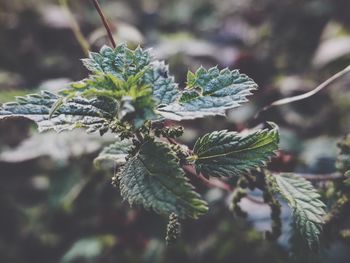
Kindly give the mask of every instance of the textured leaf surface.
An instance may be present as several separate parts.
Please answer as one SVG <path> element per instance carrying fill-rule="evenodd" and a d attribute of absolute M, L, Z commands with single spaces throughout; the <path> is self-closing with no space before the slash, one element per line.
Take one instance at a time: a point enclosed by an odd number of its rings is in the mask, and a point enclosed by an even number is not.
<path fill-rule="evenodd" d="M 153 61 L 151 56 L 149 50 L 144 50 L 139 47 L 134 50 L 128 49 L 125 44 L 121 44 L 115 49 L 105 46 L 101 49 L 99 53 L 90 53 L 90 58 L 83 60 L 84 65 L 93 72 L 98 74 L 102 73 L 107 74 L 123 82 L 127 82 L 141 86 L 145 85 L 150 87 L 153 93 L 153 98 L 158 106 L 159 105 L 168 104 L 175 101 L 179 97 L 180 93 L 175 82 L 173 77 L 169 76 L 169 72 L 168 68 L 163 62 L 157 61 Z M 100 90 L 106 88 L 110 90 L 110 86 L 118 86 L 114 80 L 114 84 L 101 85 Z"/>
<path fill-rule="evenodd" d="M 153 86 L 153 98 L 157 101 L 157 105 L 167 105 L 174 102 L 178 99 L 180 95 L 180 90 L 179 92 L 178 86 L 175 82 L 174 77 L 169 76 L 169 71 L 168 67 L 164 62 L 154 61 L 151 65 L 151 69 L 146 73 L 145 78 L 145 82 L 149 85 Z"/>
<path fill-rule="evenodd" d="M 193 149 L 196 171 L 206 176 L 238 176 L 251 170 L 264 166 L 269 159 L 273 156 L 278 147 L 279 138 L 278 129 L 274 124 L 272 124 L 272 129 L 259 130 L 243 135 L 236 132 L 230 132 L 225 130 L 209 133 L 198 139 Z"/>
<path fill-rule="evenodd" d="M 132 148 L 133 145 L 131 140 L 125 139 L 123 140 L 117 139 L 117 141 L 110 145 L 106 146 L 94 160 L 94 164 L 98 167 L 106 166 L 111 167 L 115 166 L 114 165 L 114 164 L 118 166 L 122 165 L 126 163 L 126 157 L 128 156 L 129 152 Z"/>
<path fill-rule="evenodd" d="M 102 47 L 99 53 L 91 52 L 88 59 L 84 59 L 82 60 L 85 66 L 91 71 L 96 73 L 100 72 L 113 75 L 122 80 L 126 81 L 129 77 L 134 76 L 147 66 L 151 62 L 151 58 L 148 50 L 143 50 L 139 47 L 133 51 L 127 48 L 125 44 L 122 44 L 113 49 L 107 46 Z"/>
<path fill-rule="evenodd" d="M 276 183 L 276 189 L 286 201 L 287 201 L 293 212 L 294 222 L 297 229 L 308 245 L 311 249 L 315 249 L 319 246 L 319 241 L 322 230 L 322 226 L 324 222 L 325 210 L 325 204 L 320 200 L 320 196 L 310 182 L 301 177 L 296 176 L 292 174 L 283 174 L 274 176 Z"/>
<path fill-rule="evenodd" d="M 138 154 L 128 161 L 119 175 L 120 183 L 120 188 L 122 196 L 131 204 L 138 204 L 142 205 L 146 208 L 150 208 L 159 213 L 168 215 L 174 213 L 183 218 L 188 217 L 196 218 L 207 211 L 207 205 L 194 190 L 186 178 L 183 171 L 179 168 L 178 160 L 174 153 L 169 149 L 167 145 L 159 142 L 146 142 L 141 148 Z"/>
<path fill-rule="evenodd" d="M 32 94 L 25 97 L 17 97 L 16 102 L 6 103 L 0 107 L 0 120 L 10 118 L 23 117 L 32 120 L 37 123 L 40 132 L 52 129 L 59 132 L 65 130 L 70 130 L 74 128 L 81 127 L 87 128 L 88 133 L 107 128 L 107 122 L 115 116 L 117 112 L 117 105 L 116 101 L 104 97 L 91 99 L 77 98 L 70 99 L 63 103 L 53 114 L 50 119 L 51 109 L 62 97 L 52 93 L 45 91 L 40 94 Z"/>
<path fill-rule="evenodd" d="M 119 99 L 127 93 L 122 85 L 124 83 L 114 76 L 110 74 L 99 74 L 97 75 L 93 75 L 88 78 L 82 80 L 71 84 L 71 88 L 66 90 L 61 91 L 62 94 L 70 96 L 73 95 L 78 94 L 85 97 L 102 96 L 110 96 L 116 99 Z"/>
<path fill-rule="evenodd" d="M 158 109 L 161 115 L 168 119 L 179 120 L 199 118 L 201 117 L 217 115 L 225 115 L 226 110 L 235 108 L 248 101 L 246 97 L 252 94 L 252 91 L 257 89 L 257 85 L 254 81 L 244 74 L 240 74 L 238 70 L 231 71 L 228 69 L 220 70 L 216 67 L 206 70 L 203 68 L 198 69 L 195 74 L 189 72 L 187 81 L 188 85 L 183 92 L 179 101 Z"/>

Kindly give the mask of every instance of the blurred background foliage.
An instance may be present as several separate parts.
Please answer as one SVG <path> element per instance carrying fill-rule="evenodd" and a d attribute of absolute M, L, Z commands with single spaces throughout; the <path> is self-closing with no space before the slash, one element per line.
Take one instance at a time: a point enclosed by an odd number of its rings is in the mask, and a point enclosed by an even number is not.
<path fill-rule="evenodd" d="M 283 207 L 283 233 L 276 244 L 264 240 L 264 231 L 270 229 L 269 208 L 245 199 L 241 201 L 242 208 L 249 213 L 248 221 L 240 219 L 229 210 L 230 195 L 217 189 L 209 189 L 197 182 L 193 182 L 210 204 L 211 212 L 198 220 L 184 222 L 182 239 L 174 247 L 166 248 L 164 238 L 167 219 L 137 208 L 129 208 L 109 182 L 114 169 L 112 164 L 103 171 L 94 168 L 92 162 L 103 145 L 113 140 L 112 136 L 87 135 L 82 131 L 58 134 L 51 133 L 37 134 L 32 124 L 26 121 L 8 121 L 0 123 L 0 262 L 9 263 L 163 262 L 277 262 L 298 261 L 298 253 L 303 256 L 301 262 L 350 262 L 349 242 L 348 238 L 332 238 L 319 255 L 306 255 L 298 245 L 297 237 L 289 237 L 289 211 Z M 253 102 L 228 113 L 227 120 L 220 117 L 182 123 L 187 129 L 181 141 L 191 145 L 196 137 L 214 129 L 240 130 L 252 126 L 251 119 L 260 108 L 279 98 L 300 94 L 311 89 L 350 63 L 350 1 L 344 0 L 103 0 L 101 4 L 110 20 L 117 42 L 127 42 L 130 47 L 138 46 L 151 47 L 155 57 L 166 60 L 180 85 L 184 85 L 187 69 L 194 70 L 201 65 L 237 68 L 254 79 L 260 86 L 259 91 L 251 98 Z M 79 60 L 86 55 L 72 32 L 73 25 L 63 5 L 65 1 L 43 0 L 0 0 L 0 103 L 11 100 L 16 96 L 43 89 L 56 91 L 88 74 Z M 334 172 L 337 153 L 337 142 L 349 132 L 350 75 L 310 99 L 272 109 L 262 115 L 259 121 L 275 121 L 281 128 L 281 151 L 271 164 L 273 171 L 293 171 L 311 174 L 326 174 Z M 66 1 L 92 51 L 95 51 L 108 42 L 97 13 L 90 2 L 85 0 Z M 330 200 L 336 197 L 336 185 L 330 182 L 317 184 Z M 349 227 L 346 217 L 339 225 L 345 229 Z M 290 248 L 294 254 L 290 257 Z"/>

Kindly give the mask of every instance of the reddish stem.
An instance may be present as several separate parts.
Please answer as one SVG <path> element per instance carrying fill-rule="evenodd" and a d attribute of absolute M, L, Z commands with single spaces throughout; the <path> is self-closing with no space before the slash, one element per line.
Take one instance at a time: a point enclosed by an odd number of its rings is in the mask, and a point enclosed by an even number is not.
<path fill-rule="evenodd" d="M 201 174 L 200 173 L 198 174 L 195 169 L 192 165 L 185 165 L 181 168 L 189 174 L 194 176 L 198 179 L 204 184 L 209 187 L 217 187 L 226 191 L 231 192 L 235 189 L 234 188 L 228 184 L 222 181 L 215 178 L 208 179 L 206 178 Z"/>
<path fill-rule="evenodd" d="M 98 0 L 92 0 L 93 3 L 100 16 L 106 30 L 110 41 L 114 49 L 116 46 L 116 45 L 115 41 L 113 37 L 113 35 L 107 20 L 103 13 L 103 12 L 99 4 Z"/>
<path fill-rule="evenodd" d="M 246 198 L 250 201 L 256 204 L 262 205 L 265 204 L 266 206 L 266 204 L 263 200 L 259 199 L 256 198 L 248 195 L 244 197 Z"/>
<path fill-rule="evenodd" d="M 169 137 L 165 137 L 171 144 L 176 145 L 178 144 L 175 139 Z"/>

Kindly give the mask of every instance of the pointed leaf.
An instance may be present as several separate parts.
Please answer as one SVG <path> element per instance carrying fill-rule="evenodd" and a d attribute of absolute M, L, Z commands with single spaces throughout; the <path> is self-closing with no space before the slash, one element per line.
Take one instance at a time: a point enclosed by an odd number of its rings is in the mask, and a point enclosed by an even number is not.
<path fill-rule="evenodd" d="M 167 119 L 179 120 L 199 118 L 207 116 L 220 115 L 225 115 L 226 110 L 235 108 L 248 101 L 246 97 L 252 94 L 252 91 L 257 89 L 257 85 L 254 81 L 244 74 L 240 74 L 238 70 L 231 71 L 228 69 L 220 70 L 216 67 L 207 70 L 201 68 L 194 74 L 188 74 L 188 86 L 184 91 L 179 101 L 158 109 L 159 113 Z"/>
<path fill-rule="evenodd" d="M 71 88 L 61 91 L 62 95 L 70 96 L 77 95 L 85 97 L 107 96 L 112 97 L 116 99 L 120 99 L 123 96 L 127 94 L 127 92 L 123 86 L 123 82 L 116 77 L 110 74 L 99 74 L 95 75 L 92 75 L 88 78 L 82 80 L 71 84 Z"/>
<path fill-rule="evenodd" d="M 272 129 L 268 130 L 269 129 L 255 131 L 248 134 L 240 134 L 236 132 L 230 132 L 225 130 L 209 133 L 198 139 L 193 149 L 194 155 L 193 157 L 195 166 L 198 173 L 201 173 L 206 176 L 238 176 L 249 171 L 266 165 L 267 161 L 273 156 L 278 147 L 279 138 L 277 125 L 271 124 Z"/>
<path fill-rule="evenodd" d="M 113 49 L 106 46 L 102 47 L 100 53 L 91 53 L 89 59 L 83 59 L 84 64 L 87 68 L 95 73 L 101 73 L 108 74 L 129 84 L 136 84 L 140 86 L 145 85 L 151 87 L 156 105 L 168 104 L 174 102 L 180 95 L 180 93 L 173 77 L 169 76 L 168 67 L 165 63 L 155 60 L 153 62 L 149 50 L 144 50 L 139 47 L 134 50 L 128 49 L 124 43 Z M 131 80 L 134 83 L 130 83 Z"/>
<path fill-rule="evenodd" d="M 151 58 L 148 50 L 144 51 L 139 47 L 134 50 L 134 51 L 127 48 L 125 44 L 121 44 L 114 49 L 107 46 L 102 47 L 99 53 L 90 52 L 90 58 L 82 60 L 85 66 L 91 71 L 95 73 L 104 73 L 113 75 L 122 80 L 126 81 L 130 77 L 134 76 L 148 65 L 150 64 Z"/>
<path fill-rule="evenodd" d="M 276 183 L 276 191 L 287 201 L 293 212 L 294 223 L 300 234 L 311 249 L 316 249 L 319 245 L 319 241 L 322 230 L 322 227 L 324 223 L 325 211 L 325 204 L 320 200 L 320 196 L 310 182 L 301 177 L 296 176 L 292 174 L 281 174 L 273 177 Z"/>
<path fill-rule="evenodd" d="M 131 204 L 138 204 L 142 205 L 146 208 L 150 208 L 159 213 L 168 215 L 174 213 L 183 218 L 188 217 L 196 218 L 207 211 L 207 206 L 205 201 L 201 200 L 199 194 L 196 193 L 190 184 L 179 166 L 177 157 L 166 144 L 158 142 L 145 142 L 142 146 L 138 154 L 128 161 L 119 175 L 121 195 Z"/>
<path fill-rule="evenodd" d="M 109 120 L 110 120 L 116 115 L 118 107 L 116 101 L 105 97 L 91 99 L 77 98 L 72 98 L 61 104 L 61 106 L 54 112 L 51 110 L 62 97 L 46 91 L 44 91 L 39 94 L 32 94 L 25 97 L 17 97 L 16 102 L 6 103 L 0 107 L 0 120 L 3 119 L 21 117 L 29 119 L 37 123 L 40 132 L 52 129 L 58 132 L 65 130 L 70 130 L 74 128 L 84 127 L 89 132 L 106 129 Z"/>

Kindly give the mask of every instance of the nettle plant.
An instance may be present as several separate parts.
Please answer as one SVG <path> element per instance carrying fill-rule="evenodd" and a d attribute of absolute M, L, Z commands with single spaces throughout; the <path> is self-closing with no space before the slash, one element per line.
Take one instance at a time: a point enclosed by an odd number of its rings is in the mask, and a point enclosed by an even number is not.
<path fill-rule="evenodd" d="M 229 183 L 233 189 L 232 209 L 239 214 L 243 212 L 239 206 L 240 200 L 247 195 L 247 190 L 258 188 L 263 192 L 264 201 L 271 207 L 272 231 L 267 233 L 267 237 L 274 239 L 278 237 L 281 231 L 280 206 L 278 196 L 284 198 L 292 209 L 294 225 L 309 247 L 316 248 L 319 242 L 325 211 L 319 195 L 310 183 L 303 178 L 290 174 L 274 175 L 264 168 L 277 151 L 279 139 L 278 127 L 272 123 L 266 123 L 264 128 L 239 133 L 225 130 L 208 133 L 197 139 L 193 149 L 179 143 L 175 140 L 183 134 L 183 127 L 174 124 L 178 121 L 194 119 L 217 115 L 225 115 L 226 110 L 235 108 L 246 102 L 249 95 L 257 89 L 257 85 L 252 79 L 236 70 L 212 68 L 208 70 L 201 67 L 194 73 L 188 71 L 186 88 L 180 90 L 178 85 L 168 71 L 168 66 L 162 61 L 153 60 L 149 50 L 144 50 L 139 47 L 134 50 L 128 49 L 124 43 L 114 48 L 104 46 L 99 53 L 91 52 L 89 58 L 83 59 L 83 63 L 91 73 L 89 77 L 56 94 L 46 91 L 17 98 L 16 102 L 4 103 L 0 109 L 0 119 L 6 119 L 23 117 L 36 122 L 41 132 L 53 129 L 58 132 L 80 128 L 86 128 L 88 132 L 98 132 L 102 135 L 108 132 L 116 134 L 115 142 L 104 149 L 96 159 L 97 164 L 103 159 L 113 160 L 118 167 L 118 171 L 113 178 L 113 184 L 119 187 L 122 197 L 132 205 L 140 205 L 170 218 L 167 233 L 167 240 L 170 244 L 177 236 L 180 230 L 179 219 L 190 218 L 196 219 L 208 211 L 208 205 L 190 183 L 189 177 L 194 177 L 208 183 L 212 182 L 212 176 L 224 180 L 234 178 Z"/>

